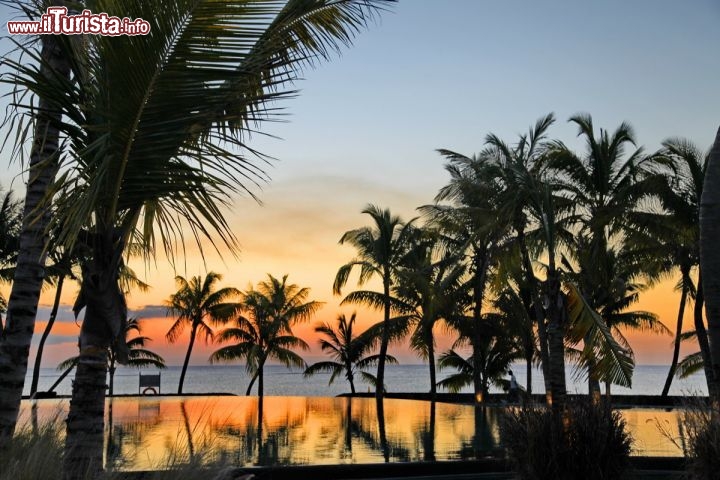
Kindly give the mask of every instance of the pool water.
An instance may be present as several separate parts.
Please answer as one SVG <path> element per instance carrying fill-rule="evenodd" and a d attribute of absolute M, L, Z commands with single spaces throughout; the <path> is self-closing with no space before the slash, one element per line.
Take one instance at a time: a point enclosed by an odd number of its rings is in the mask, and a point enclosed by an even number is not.
<path fill-rule="evenodd" d="M 499 438 L 497 423 L 500 407 L 477 409 L 473 406 L 407 400 L 385 399 L 380 410 L 374 398 L 294 397 L 265 397 L 260 403 L 257 397 L 131 397 L 108 400 L 106 426 L 106 463 L 114 468 L 125 470 L 143 470 L 192 461 L 226 461 L 239 466 L 264 465 L 342 464 L 471 459 L 498 454 Z M 670 438 L 677 438 L 680 427 L 678 412 L 653 409 L 629 409 L 621 411 L 635 440 L 635 454 L 651 456 L 682 456 L 682 451 Z M 53 418 L 65 418 L 68 400 L 38 400 L 33 405 L 24 401 L 22 413 L 41 424 Z"/>

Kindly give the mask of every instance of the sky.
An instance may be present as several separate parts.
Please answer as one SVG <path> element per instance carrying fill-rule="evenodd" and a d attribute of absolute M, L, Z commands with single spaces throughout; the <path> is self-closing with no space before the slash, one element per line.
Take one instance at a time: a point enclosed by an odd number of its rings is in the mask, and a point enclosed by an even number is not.
<path fill-rule="evenodd" d="M 653 152 L 668 137 L 685 137 L 704 149 L 708 148 L 720 123 L 717 81 L 720 76 L 719 34 L 720 4 L 715 0 L 605 0 L 601 2 L 579 2 L 572 0 L 402 0 L 355 39 L 353 46 L 315 69 L 304 71 L 297 98 L 281 103 L 287 115 L 285 123 L 265 123 L 262 134 L 251 137 L 250 146 L 277 159 L 267 170 L 272 180 L 256 191 L 262 205 L 247 197 L 238 197 L 227 217 L 242 246 L 238 258 L 206 252 L 205 262 L 194 248 L 175 270 L 163 258 L 150 265 L 131 264 L 152 287 L 148 293 L 132 292 L 128 304 L 143 320 L 144 334 L 155 339 L 150 345 L 172 364 L 181 364 L 186 342 L 169 345 L 163 339 L 171 320 L 164 318 L 163 302 L 175 290 L 174 275 L 192 276 L 214 271 L 224 275 L 221 285 L 244 289 L 271 274 L 311 288 L 311 299 L 326 302 L 315 320 L 294 330 L 314 348 L 305 356 L 310 362 L 321 358 L 313 328 L 315 322 L 332 322 L 339 313 L 351 314 L 354 307 L 339 307 L 340 298 L 332 295 L 332 282 L 339 266 L 353 258 L 353 249 L 337 244 L 342 232 L 368 224 L 361 210 L 368 202 L 387 208 L 407 219 L 417 216 L 416 207 L 433 202 L 436 191 L 448 181 L 438 147 L 470 155 L 482 150 L 485 135 L 492 132 L 511 143 L 541 116 L 553 111 L 558 120 L 549 133 L 581 152 L 582 146 L 567 118 L 577 113 L 591 113 L 597 126 L 612 130 L 625 120 L 633 125 L 638 143 Z M 50 367 L 72 354 L 79 328 L 68 311 L 78 287 L 70 286 L 63 297 L 64 308 L 42 365 Z M 670 279 L 643 295 L 638 308 L 655 312 L 673 330 L 679 296 Z M 669 364 L 671 337 L 629 334 L 638 364 Z M 7 167 L 0 176 L 2 186 L 22 193 L 24 176 L 5 150 L 0 160 Z M 42 296 L 37 331 L 44 327 L 53 293 L 50 289 Z M 191 363 L 204 364 L 216 345 L 197 345 Z M 381 319 L 380 313 L 363 310 L 357 315 L 361 328 Z M 405 363 L 420 363 L 416 357 L 401 346 L 392 351 Z M 440 338 L 440 349 L 449 346 L 449 338 Z M 350 279 L 346 292 L 354 288 L 355 277 Z"/>

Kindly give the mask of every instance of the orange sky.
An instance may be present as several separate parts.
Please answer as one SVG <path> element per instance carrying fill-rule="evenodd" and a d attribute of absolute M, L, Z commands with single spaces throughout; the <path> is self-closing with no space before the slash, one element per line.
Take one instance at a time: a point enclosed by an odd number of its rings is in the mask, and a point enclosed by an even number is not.
<path fill-rule="evenodd" d="M 212 251 L 206 251 L 206 268 L 195 248 L 190 248 L 186 264 L 179 266 L 178 273 L 185 276 L 199 275 L 211 270 L 223 274 L 222 286 L 234 286 L 243 289 L 264 279 L 267 272 L 279 277 L 287 273 L 291 282 L 311 288 L 311 299 L 326 302 L 314 321 L 296 326 L 294 332 L 313 347 L 306 355 L 306 360 L 315 361 L 321 357 L 313 327 L 318 321 L 332 322 L 338 313 L 351 314 L 355 307 L 339 307 L 340 298 L 332 296 L 332 283 L 338 267 L 353 257 L 353 249 L 336 243 L 344 231 L 367 224 L 367 216 L 359 213 L 368 200 L 390 208 L 407 220 L 415 215 L 414 207 L 432 201 L 432 193 L 421 192 L 414 196 L 364 185 L 354 191 L 350 179 L 334 178 L 306 178 L 298 181 L 273 183 L 263 193 L 264 206 L 260 206 L 248 199 L 239 200 L 230 220 L 242 245 L 238 261 L 227 255 L 224 262 Z M 166 358 L 169 364 L 181 364 L 187 343 L 187 333 L 174 345 L 168 345 L 163 337 L 173 320 L 163 317 L 163 302 L 175 289 L 173 268 L 167 262 L 158 260 L 157 265 L 144 266 L 137 262 L 131 266 L 153 287 L 149 292 L 131 292 L 128 306 L 141 312 L 143 334 L 153 339 L 151 347 Z M 668 328 L 673 331 L 679 294 L 673 291 L 674 280 L 670 280 L 643 294 L 637 308 L 656 312 Z M 639 364 L 669 364 L 672 337 L 649 334 L 627 333 Z M 79 329 L 66 312 L 55 327 L 53 341 L 46 348 L 44 366 L 51 366 L 73 354 Z M 191 363 L 204 364 L 217 345 L 205 345 L 201 342 L 196 344 Z M 359 328 L 364 328 L 380 319 L 380 313 L 357 308 Z M 419 363 L 417 357 L 403 346 L 396 346 L 392 352 L 404 363 Z M 63 302 L 68 311 L 77 292 L 77 286 L 71 283 L 64 289 Z M 35 332 L 41 332 L 45 324 L 48 307 L 41 309 Z M 440 333 L 438 351 L 447 348 L 453 341 Z M 43 294 L 41 304 L 48 305 L 52 301 L 53 291 L 49 290 Z M 352 277 L 345 291 L 349 293 L 355 286 L 356 277 Z M 687 329 L 692 323 L 691 312 L 688 308 L 685 323 Z M 691 352 L 694 346 L 683 347 L 683 354 Z M 302 197 L 302 206 L 295 199 Z"/>

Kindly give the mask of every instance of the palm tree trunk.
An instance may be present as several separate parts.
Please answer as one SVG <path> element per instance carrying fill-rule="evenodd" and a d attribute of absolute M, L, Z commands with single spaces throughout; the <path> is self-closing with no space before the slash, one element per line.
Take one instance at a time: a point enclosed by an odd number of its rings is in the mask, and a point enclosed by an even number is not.
<path fill-rule="evenodd" d="M 436 399 L 437 394 L 436 379 L 436 374 L 435 361 L 433 341 L 432 334 L 428 340 L 428 356 L 430 379 L 431 387 L 430 392 L 431 402 L 433 402 L 433 406 Z"/>
<path fill-rule="evenodd" d="M 251 379 L 251 380 L 247 388 L 246 393 L 245 395 L 248 396 L 251 394 L 252 387 L 253 387 L 256 380 L 258 376 L 258 373 L 256 372 Z"/>
<path fill-rule="evenodd" d="M 713 393 L 719 390 L 718 382 L 716 380 L 711 366 L 709 342 L 703 318 L 704 300 L 704 295 L 702 283 L 702 269 L 700 269 L 698 276 L 698 284 L 694 308 L 694 324 L 697 338 L 701 354 L 703 360 L 703 364 L 709 396 L 713 398 Z"/>
<path fill-rule="evenodd" d="M 30 345 L 34 329 L 38 302 L 45 274 L 46 229 L 50 219 L 48 193 L 59 168 L 59 132 L 56 125 L 61 121 L 62 113 L 52 100 L 40 95 L 35 122 L 34 139 L 30 155 L 29 170 L 23 216 L 23 223 L 19 237 L 19 253 L 7 311 L 5 327 L 0 345 L 0 448 L 6 445 L 13 434 L 17 420 L 27 368 Z M 41 76 L 49 78 L 68 78 L 70 69 L 68 61 L 61 52 L 55 35 L 41 35 Z"/>
<path fill-rule="evenodd" d="M 530 355 L 526 356 L 526 395 L 529 401 L 532 397 L 532 352 L 530 352 Z"/>
<path fill-rule="evenodd" d="M 385 389 L 385 384 L 384 380 L 385 374 L 385 364 L 389 342 L 390 306 L 390 273 L 386 270 L 383 276 L 384 310 L 383 324 L 377 371 L 377 379 L 375 395 L 379 402 L 383 398 Z"/>
<path fill-rule="evenodd" d="M 181 372 L 178 387 L 178 395 L 182 395 L 184 380 L 192 351 L 194 345 L 197 329 L 197 325 L 194 321 L 191 332 L 190 339 L 188 347 Z"/>
<path fill-rule="evenodd" d="M 553 411 L 557 414 L 562 411 L 565 405 L 566 393 L 566 383 L 564 367 L 564 339 L 562 294 L 560 291 L 560 283 L 553 265 L 551 265 L 548 272 L 547 287 L 549 321 L 548 328 L 548 339 L 550 359 L 550 369 L 551 399 Z"/>
<path fill-rule="evenodd" d="M 549 354 L 547 332 L 545 324 L 545 317 L 539 297 L 540 292 L 538 287 L 538 283 L 533 270 L 528 249 L 524 239 L 524 235 L 519 235 L 519 242 L 522 258 L 523 268 L 532 296 L 532 303 L 535 320 L 538 328 L 538 338 L 540 346 L 541 365 L 546 395 L 546 399 L 549 400 L 551 388 L 550 383 L 550 358 Z"/>
<path fill-rule="evenodd" d="M 480 350 L 483 343 L 481 328 L 482 314 L 482 305 L 486 281 L 487 267 L 489 263 L 487 251 L 483 250 L 474 254 L 475 274 L 473 289 L 473 337 L 471 341 L 472 345 L 473 371 L 473 382 L 475 401 L 477 403 L 485 401 L 485 393 L 483 388 L 482 371 L 482 357 L 480 354 Z"/>
<path fill-rule="evenodd" d="M 260 364 L 258 372 L 258 397 L 261 398 L 263 397 L 264 393 L 263 373 L 264 367 L 264 361 Z"/>
<path fill-rule="evenodd" d="M 351 389 L 351 395 L 355 395 L 356 392 L 354 382 L 354 377 L 352 368 L 352 364 L 348 361 L 346 361 L 345 365 L 346 373 L 346 377 L 349 382 Z"/>
<path fill-rule="evenodd" d="M 712 363 L 713 383 L 720 377 L 720 250 L 716 247 L 720 241 L 720 180 L 720 128 L 719 128 L 707 162 L 700 207 L 700 263 L 703 273 L 703 285 L 710 351 L 710 358 Z M 715 412 L 720 412 L 720 392 L 714 390 L 711 394 L 711 399 Z"/>
<path fill-rule="evenodd" d="M 676 324 L 676 331 L 674 343 L 673 354 L 669 371 L 663 388 L 661 393 L 661 397 L 665 397 L 668 395 L 671 384 L 674 377 L 679 359 L 680 346 L 683 323 L 683 320 L 688 292 L 689 269 L 684 267 L 682 274 L 682 288 L 680 302 Z"/>
<path fill-rule="evenodd" d="M 60 275 L 56 289 L 56 292 L 53 305 L 49 319 L 38 346 L 33 372 L 30 394 L 32 396 L 36 393 L 39 379 L 39 373 L 41 366 L 43 352 L 45 343 L 50 333 L 55 322 L 58 310 L 65 277 L 64 275 Z"/>
<path fill-rule="evenodd" d="M 72 390 L 72 397 L 67 422 L 67 432 L 63 468 L 63 480 L 82 480 L 90 478 L 96 478 L 101 474 L 103 467 L 103 450 L 104 416 L 107 366 L 107 352 L 106 347 L 94 346 L 88 346 L 81 351 Z"/>
<path fill-rule="evenodd" d="M 83 279 L 81 290 L 74 307 L 76 314 L 84 307 L 85 313 L 79 340 L 80 352 L 68 415 L 63 470 L 63 480 L 78 480 L 98 477 L 103 470 L 103 453 L 104 415 L 108 361 L 108 349 L 112 344 L 118 353 L 125 342 L 127 311 L 124 295 L 118 284 L 117 273 L 121 264 L 122 242 L 113 241 L 113 234 L 91 235 L 92 258 L 82 265 Z"/>
<path fill-rule="evenodd" d="M 115 363 L 113 359 L 110 364 L 109 373 L 109 379 L 108 396 L 112 397 L 114 394 L 114 376 L 116 369 Z"/>

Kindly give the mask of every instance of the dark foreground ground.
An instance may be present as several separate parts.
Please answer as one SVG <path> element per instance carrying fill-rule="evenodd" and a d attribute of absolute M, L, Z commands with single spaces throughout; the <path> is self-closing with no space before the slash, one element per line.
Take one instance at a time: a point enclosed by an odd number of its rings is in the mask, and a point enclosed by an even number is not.
<path fill-rule="evenodd" d="M 501 460 L 488 459 L 471 461 L 395 463 L 379 464 L 256 467 L 237 469 L 236 473 L 253 473 L 258 480 L 430 480 L 512 479 L 513 475 L 508 464 Z M 660 457 L 632 457 L 632 472 L 629 479 L 636 480 L 678 480 L 683 478 L 683 459 Z M 129 472 L 123 475 L 123 480 L 149 480 L 153 472 Z"/>

